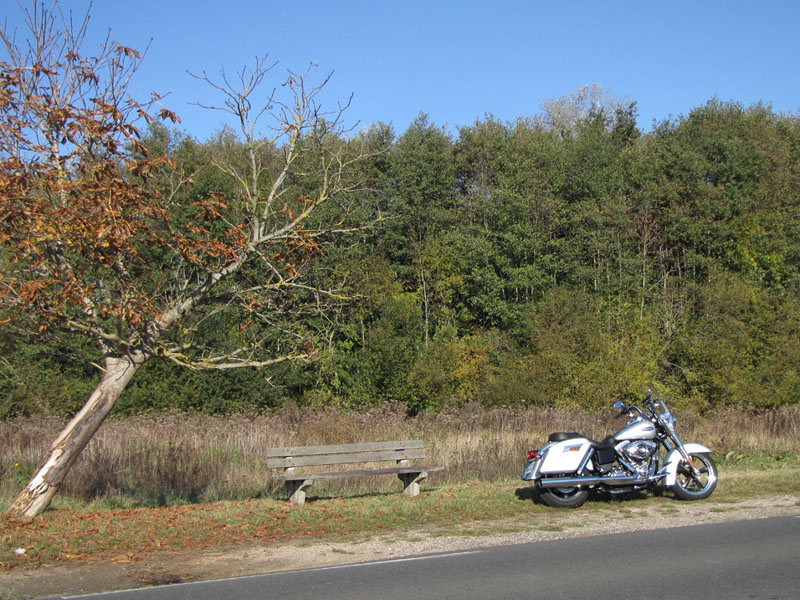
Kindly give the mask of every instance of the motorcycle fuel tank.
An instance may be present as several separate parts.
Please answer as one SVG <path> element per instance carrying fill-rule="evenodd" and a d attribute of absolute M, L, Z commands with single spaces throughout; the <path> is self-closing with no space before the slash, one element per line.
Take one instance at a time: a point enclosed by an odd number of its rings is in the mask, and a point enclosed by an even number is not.
<path fill-rule="evenodd" d="M 642 419 L 629 424 L 614 435 L 615 440 L 620 441 L 627 441 L 647 439 L 654 439 L 656 436 L 656 429 L 653 423 L 648 420 Z"/>

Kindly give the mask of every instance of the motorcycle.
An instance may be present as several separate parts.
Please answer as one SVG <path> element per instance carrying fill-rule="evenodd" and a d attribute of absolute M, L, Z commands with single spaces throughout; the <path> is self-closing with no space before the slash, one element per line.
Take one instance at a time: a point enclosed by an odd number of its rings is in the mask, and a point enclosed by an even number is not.
<path fill-rule="evenodd" d="M 652 388 L 642 402 L 644 411 L 637 406 L 619 401 L 614 404 L 619 418 L 627 416 L 629 420 L 625 427 L 600 441 L 593 440 L 574 432 L 557 432 L 550 435 L 547 444 L 536 450 L 529 451 L 527 463 L 521 478 L 535 483 L 542 501 L 554 508 L 576 508 L 586 501 L 591 490 L 616 494 L 628 493 L 637 490 L 670 488 L 679 499 L 698 500 L 709 497 L 717 485 L 718 473 L 710 449 L 700 443 L 683 443 L 676 430 L 676 417 L 662 398 L 654 398 Z M 665 455 L 661 461 L 662 447 Z"/>

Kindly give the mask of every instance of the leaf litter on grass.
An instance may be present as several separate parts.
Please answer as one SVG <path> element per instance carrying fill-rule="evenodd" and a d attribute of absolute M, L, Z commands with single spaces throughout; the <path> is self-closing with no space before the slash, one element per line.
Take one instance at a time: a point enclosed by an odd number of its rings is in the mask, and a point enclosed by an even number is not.
<path fill-rule="evenodd" d="M 386 494 L 353 498 L 320 499 L 300 507 L 276 500 L 262 499 L 156 508 L 134 508 L 103 510 L 68 508 L 49 511 L 35 520 L 16 519 L 4 514 L 0 519 L 0 568 L 9 569 L 22 566 L 30 568 L 49 563 L 71 561 L 95 562 L 100 561 L 134 562 L 154 552 L 162 551 L 231 546 L 259 541 L 271 543 L 289 540 L 329 536 L 363 535 L 380 531 L 402 531 L 432 524 L 450 525 L 514 513 L 514 500 L 487 502 L 487 496 L 514 496 L 497 490 L 497 484 L 450 487 L 426 492 L 415 498 L 408 498 L 401 494 Z M 15 548 L 25 548 L 25 555 L 14 555 Z"/>

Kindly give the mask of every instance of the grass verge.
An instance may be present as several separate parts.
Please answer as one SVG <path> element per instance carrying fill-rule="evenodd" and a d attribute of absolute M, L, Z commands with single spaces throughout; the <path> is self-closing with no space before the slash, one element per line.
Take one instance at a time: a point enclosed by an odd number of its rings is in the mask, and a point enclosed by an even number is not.
<path fill-rule="evenodd" d="M 256 543 L 276 544 L 294 540 L 357 540 L 376 535 L 410 537 L 424 529 L 429 533 L 447 535 L 483 535 L 513 529 L 515 522 L 524 527 L 536 527 L 537 519 L 543 522 L 556 511 L 533 501 L 533 496 L 520 480 L 507 480 L 493 482 L 479 481 L 441 486 L 426 490 L 417 498 L 409 499 L 399 493 L 368 494 L 352 497 L 314 497 L 302 508 L 272 498 L 155 508 L 101 510 L 87 506 L 61 507 L 33 520 L 17 520 L 4 515 L 0 517 L 0 569 L 33 568 L 50 563 L 84 561 L 134 562 L 161 551 L 227 547 Z M 791 494 L 800 496 L 800 465 L 794 461 L 754 466 L 728 463 L 723 460 L 719 487 L 712 498 L 716 502 L 735 501 L 754 495 Z M 620 503 L 596 500 L 575 511 L 561 511 L 560 527 L 570 527 L 572 520 L 586 518 L 586 511 L 619 510 Z M 658 502 L 657 510 L 665 512 L 680 510 L 680 501 L 643 495 L 628 500 L 626 506 L 639 506 L 643 503 Z"/>

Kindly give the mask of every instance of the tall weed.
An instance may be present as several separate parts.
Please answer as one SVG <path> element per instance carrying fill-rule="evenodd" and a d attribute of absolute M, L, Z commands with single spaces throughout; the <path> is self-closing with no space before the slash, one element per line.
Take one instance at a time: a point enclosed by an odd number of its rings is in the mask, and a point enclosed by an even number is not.
<path fill-rule="evenodd" d="M 475 405 L 409 417 L 403 405 L 348 411 L 335 408 L 311 409 L 289 405 L 276 411 L 219 416 L 173 412 L 111 419 L 105 423 L 73 467 L 60 493 L 63 498 L 115 506 L 150 506 L 260 497 L 284 497 L 283 487 L 272 482 L 264 460 L 267 447 L 349 443 L 401 439 L 424 439 L 429 463 L 446 466 L 446 472 L 431 474 L 431 483 L 457 483 L 476 480 L 495 481 L 516 477 L 523 466 L 526 451 L 542 444 L 551 431 L 577 431 L 598 440 L 621 426 L 610 410 L 600 412 L 561 408 L 527 409 L 483 409 Z M 685 440 L 699 441 L 712 448 L 725 461 L 796 458 L 800 453 L 800 406 L 756 413 L 731 409 L 704 416 L 688 413 L 679 415 L 679 430 Z M 0 508 L 8 505 L 33 473 L 65 421 L 54 416 L 18 417 L 0 421 Z M 373 493 L 398 489 L 399 483 L 387 477 L 364 480 L 337 480 L 312 487 L 312 494 L 348 494 Z"/>

